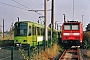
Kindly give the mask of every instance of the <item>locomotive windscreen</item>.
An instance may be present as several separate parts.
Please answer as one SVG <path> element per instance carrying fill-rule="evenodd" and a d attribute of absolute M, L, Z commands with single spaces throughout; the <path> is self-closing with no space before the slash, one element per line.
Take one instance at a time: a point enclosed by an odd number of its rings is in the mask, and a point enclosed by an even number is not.
<path fill-rule="evenodd" d="M 71 29 L 70 25 L 64 25 L 64 30 L 70 30 Z"/>
<path fill-rule="evenodd" d="M 79 30 L 79 25 L 72 25 L 72 30 Z"/>
<path fill-rule="evenodd" d="M 64 30 L 79 30 L 79 24 L 72 24 L 68 23 L 70 24 L 64 24 Z"/>

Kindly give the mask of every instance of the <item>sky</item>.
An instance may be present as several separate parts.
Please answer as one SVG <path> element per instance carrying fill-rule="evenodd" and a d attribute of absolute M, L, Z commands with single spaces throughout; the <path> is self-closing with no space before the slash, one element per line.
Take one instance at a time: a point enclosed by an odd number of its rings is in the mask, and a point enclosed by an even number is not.
<path fill-rule="evenodd" d="M 40 18 L 40 16 L 44 16 L 44 11 L 40 11 L 36 12 L 32 11 L 27 11 L 29 10 L 33 10 L 31 9 L 36 10 L 44 10 L 44 0 L 0 0 L 0 26 L 2 26 L 2 19 L 6 20 L 5 21 L 5 31 L 9 30 L 11 26 L 11 24 L 16 22 L 17 21 L 17 17 L 19 17 L 21 21 L 27 21 L 38 22 L 36 21 L 40 20 L 39 16 Z M 54 22 L 57 21 L 57 23 L 64 23 L 63 22 L 63 14 L 67 15 L 66 16 L 66 20 L 73 20 L 73 0 L 54 0 L 54 9 L 55 7 L 54 14 Z M 82 23 L 82 15 L 84 15 L 83 18 L 83 23 L 84 31 L 86 26 L 89 22 L 90 24 L 90 0 L 74 0 L 74 20 L 81 21 Z M 48 11 L 48 25 L 51 21 L 51 11 Z M 48 9 L 51 9 L 51 4 L 52 0 L 49 0 L 48 3 Z M 43 18 L 41 18 L 41 20 L 42 21 L 45 19 Z M 58 24 L 60 25 L 62 24 Z"/>

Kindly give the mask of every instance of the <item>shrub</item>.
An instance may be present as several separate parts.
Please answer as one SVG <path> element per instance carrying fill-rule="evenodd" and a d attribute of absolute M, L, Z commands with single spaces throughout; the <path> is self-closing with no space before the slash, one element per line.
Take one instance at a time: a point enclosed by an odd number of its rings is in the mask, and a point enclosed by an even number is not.
<path fill-rule="evenodd" d="M 90 32 L 83 32 L 83 38 L 82 47 L 88 49 L 90 49 Z"/>

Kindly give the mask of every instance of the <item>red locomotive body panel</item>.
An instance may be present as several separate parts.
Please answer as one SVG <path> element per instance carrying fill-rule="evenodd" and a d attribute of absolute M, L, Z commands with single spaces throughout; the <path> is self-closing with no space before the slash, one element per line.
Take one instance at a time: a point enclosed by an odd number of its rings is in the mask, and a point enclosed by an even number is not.
<path fill-rule="evenodd" d="M 74 45 L 80 45 L 82 42 L 82 26 L 81 22 L 64 22 L 62 26 L 62 27 L 61 37 L 62 43 Z"/>

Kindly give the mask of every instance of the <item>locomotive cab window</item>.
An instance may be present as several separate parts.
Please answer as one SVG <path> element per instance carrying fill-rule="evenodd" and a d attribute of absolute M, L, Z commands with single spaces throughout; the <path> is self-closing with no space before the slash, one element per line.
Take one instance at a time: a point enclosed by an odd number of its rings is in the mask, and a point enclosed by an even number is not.
<path fill-rule="evenodd" d="M 79 30 L 79 25 L 77 24 L 64 24 L 64 30 Z"/>
<path fill-rule="evenodd" d="M 70 25 L 64 25 L 64 30 L 70 30 L 71 29 Z"/>
<path fill-rule="evenodd" d="M 72 30 L 79 30 L 79 25 L 72 25 Z"/>

